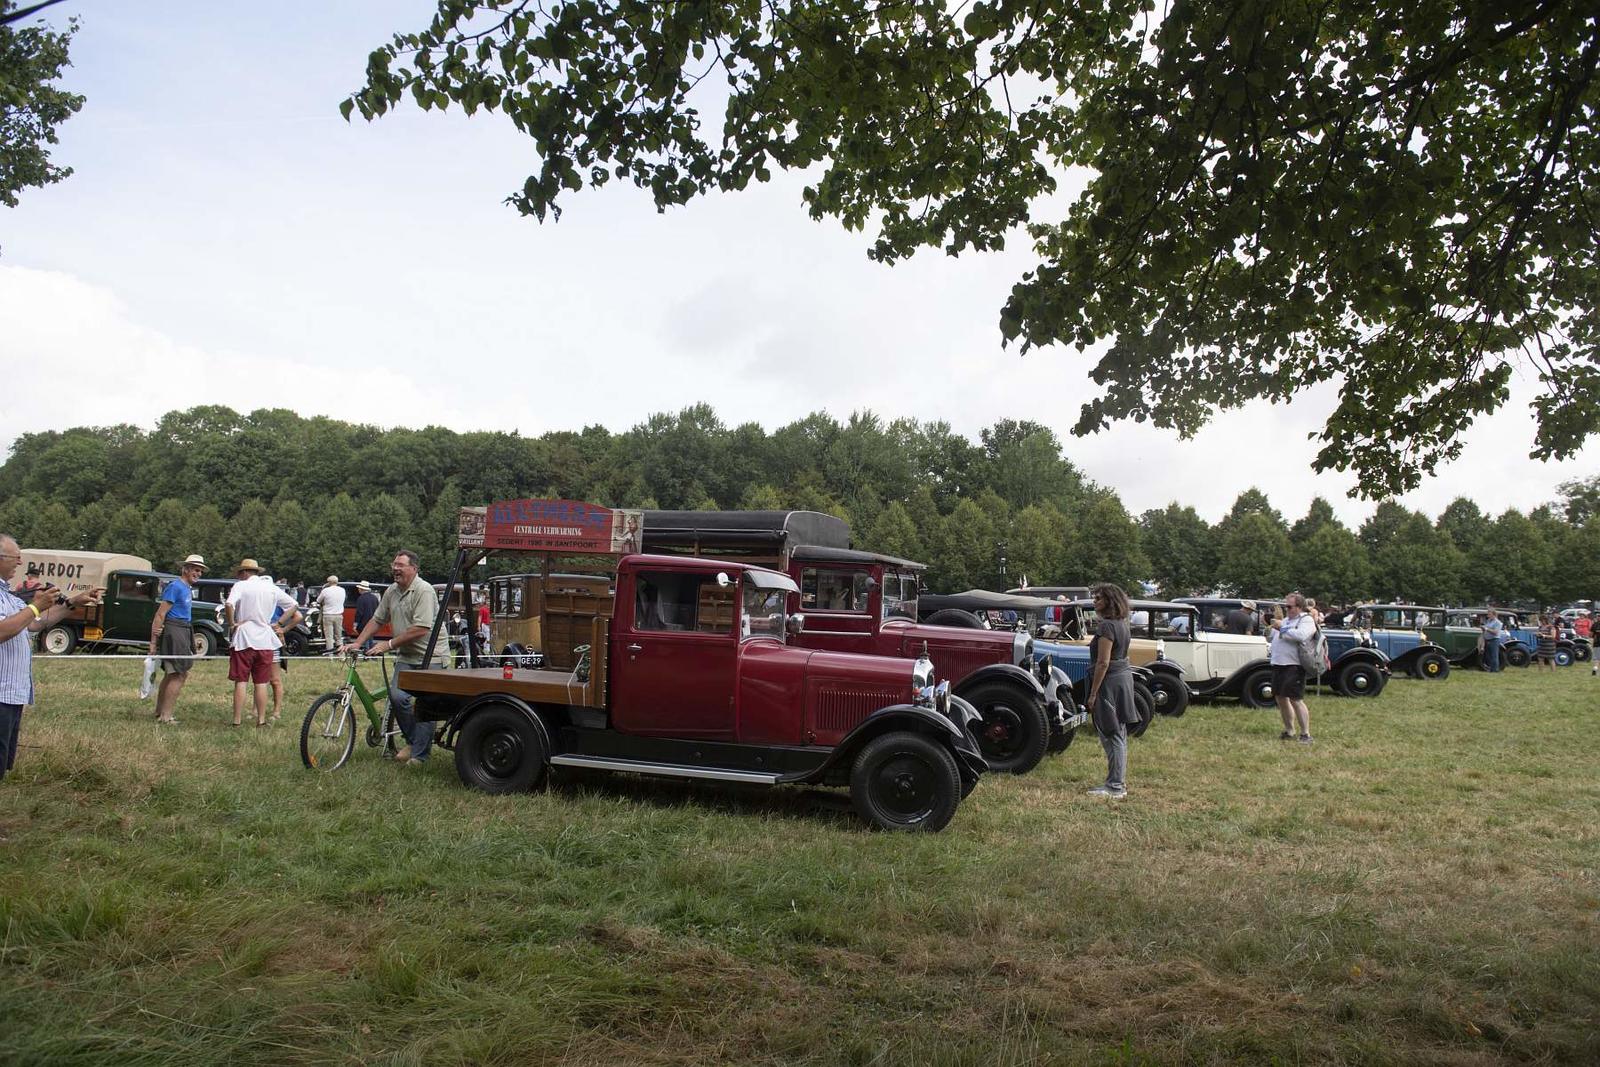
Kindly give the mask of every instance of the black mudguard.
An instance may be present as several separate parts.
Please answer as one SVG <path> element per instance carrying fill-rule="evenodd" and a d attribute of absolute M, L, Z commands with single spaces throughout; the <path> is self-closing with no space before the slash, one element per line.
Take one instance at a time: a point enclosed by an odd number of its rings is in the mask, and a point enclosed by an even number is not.
<path fill-rule="evenodd" d="M 1265 657 L 1251 661 L 1235 671 L 1220 685 L 1209 691 L 1208 696 L 1226 696 L 1236 698 L 1241 697 L 1245 679 L 1255 672 L 1263 668 L 1271 669 L 1270 659 Z"/>
<path fill-rule="evenodd" d="M 795 772 L 780 779 L 784 783 L 819 783 L 843 770 L 848 777 L 848 769 L 860 748 L 875 737 L 897 729 L 907 729 L 934 737 L 948 745 L 964 780 L 969 784 L 988 770 L 988 765 L 969 732 L 933 709 L 916 705 L 903 704 L 888 706 L 872 713 L 845 736 L 820 766 L 810 770 Z"/>
<path fill-rule="evenodd" d="M 1348 663 L 1359 661 L 1368 661 L 1379 667 L 1384 674 L 1390 674 L 1390 661 L 1381 651 L 1363 646 L 1350 649 L 1337 659 L 1330 663 L 1327 674 L 1335 674 Z"/>
<path fill-rule="evenodd" d="M 1028 691 L 1043 699 L 1047 697 L 1043 686 L 1034 673 L 1020 666 L 1009 664 L 989 664 L 974 671 L 963 677 L 959 683 L 952 686 L 952 691 L 958 695 L 965 697 L 972 687 L 985 681 L 1000 680 L 1026 687 Z"/>
<path fill-rule="evenodd" d="M 1444 648 L 1436 644 L 1424 642 L 1413 648 L 1390 660 L 1391 670 L 1410 674 L 1413 666 L 1424 655 L 1431 652 L 1437 653 L 1442 656 L 1449 662 L 1449 657 Z"/>
<path fill-rule="evenodd" d="M 1169 674 L 1183 681 L 1185 673 L 1183 666 L 1175 661 L 1160 659 L 1153 662 L 1146 666 L 1152 675 L 1158 673 Z"/>
<path fill-rule="evenodd" d="M 535 727 L 544 743 L 546 752 L 554 755 L 557 751 L 552 737 L 546 725 L 531 705 L 517 697 L 505 694 L 490 693 L 475 697 L 457 709 L 447 718 L 436 742 L 446 749 L 452 749 L 462 726 L 478 708 L 491 704 L 501 704 L 512 707 L 523 713 Z"/>

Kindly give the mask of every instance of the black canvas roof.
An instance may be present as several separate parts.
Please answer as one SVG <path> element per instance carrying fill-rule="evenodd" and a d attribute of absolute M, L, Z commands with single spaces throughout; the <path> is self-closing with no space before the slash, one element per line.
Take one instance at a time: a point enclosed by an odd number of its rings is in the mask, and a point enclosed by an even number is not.
<path fill-rule="evenodd" d="M 919 597 L 919 609 L 925 612 L 947 608 L 955 608 L 963 610 L 1012 610 L 1022 612 L 1040 612 L 1059 602 L 1038 597 L 1020 596 L 975 589 L 952 594 L 924 594 Z"/>
<path fill-rule="evenodd" d="M 810 544 L 802 544 L 795 547 L 790 554 L 793 559 L 862 563 L 880 563 L 888 566 L 918 571 L 925 570 L 926 564 L 881 554 L 850 549 Z"/>
<path fill-rule="evenodd" d="M 781 548 L 786 545 L 819 545 L 847 549 L 851 543 L 848 523 L 836 516 L 810 511 L 689 511 L 645 510 L 643 514 L 643 546 L 647 551 L 659 548 L 730 545 L 770 545 Z"/>

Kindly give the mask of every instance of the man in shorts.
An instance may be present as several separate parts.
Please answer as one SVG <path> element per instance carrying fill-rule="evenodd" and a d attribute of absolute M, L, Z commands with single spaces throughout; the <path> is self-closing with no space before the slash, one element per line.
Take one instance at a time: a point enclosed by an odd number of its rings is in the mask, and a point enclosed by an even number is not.
<path fill-rule="evenodd" d="M 157 691 L 157 723 L 174 726 L 178 721 L 173 715 L 176 704 L 193 662 L 194 646 L 192 623 L 192 592 L 199 579 L 208 570 L 202 556 L 192 554 L 185 558 L 180 568 L 180 577 L 170 582 L 163 591 L 153 620 L 148 655 L 158 659 L 164 675 Z"/>
<path fill-rule="evenodd" d="M 237 581 L 230 591 L 225 605 L 232 634 L 229 657 L 229 678 L 234 684 L 232 726 L 241 726 L 246 687 L 253 685 L 257 727 L 266 725 L 267 694 L 272 681 L 277 653 L 282 644 L 282 634 L 299 620 L 299 612 L 292 596 L 263 576 L 256 559 L 244 559 L 236 570 Z M 282 609 L 282 616 L 275 623 L 273 619 L 276 609 Z"/>
<path fill-rule="evenodd" d="M 1275 620 L 1269 632 L 1273 692 L 1284 727 L 1279 739 L 1294 740 L 1297 722 L 1299 730 L 1298 741 L 1303 744 L 1312 744 L 1309 710 L 1305 702 L 1305 672 L 1301 665 L 1300 649 L 1316 635 L 1316 626 L 1311 616 L 1305 612 L 1305 599 L 1300 593 L 1291 593 L 1285 599 L 1285 614 L 1281 622 Z"/>

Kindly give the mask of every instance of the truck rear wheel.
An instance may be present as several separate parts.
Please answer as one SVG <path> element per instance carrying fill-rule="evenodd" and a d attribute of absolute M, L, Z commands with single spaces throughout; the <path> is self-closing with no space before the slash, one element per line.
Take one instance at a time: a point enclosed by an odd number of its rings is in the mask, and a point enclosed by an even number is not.
<path fill-rule="evenodd" d="M 461 728 L 455 744 L 455 763 L 459 778 L 466 787 L 493 794 L 530 791 L 541 784 L 547 773 L 549 755 L 540 730 L 522 710 L 495 702 L 473 713 Z"/>
<path fill-rule="evenodd" d="M 991 680 L 979 684 L 960 695 L 974 706 L 981 719 L 974 730 L 980 751 L 995 773 L 1023 774 L 1037 766 L 1046 753 L 1050 731 L 1048 716 L 1036 695 L 1016 685 Z"/>
<path fill-rule="evenodd" d="M 858 754 L 851 769 L 850 787 L 853 804 L 860 816 L 877 829 L 892 831 L 939 831 L 949 823 L 961 799 L 962 787 L 955 759 L 944 746 L 920 734 L 905 730 L 883 735 L 867 743 Z"/>

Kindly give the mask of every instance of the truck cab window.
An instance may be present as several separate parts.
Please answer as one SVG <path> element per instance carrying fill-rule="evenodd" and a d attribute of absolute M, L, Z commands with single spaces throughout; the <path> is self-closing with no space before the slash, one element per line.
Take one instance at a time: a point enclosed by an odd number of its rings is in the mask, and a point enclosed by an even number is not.
<path fill-rule="evenodd" d="M 747 579 L 743 584 L 743 617 L 741 623 L 741 638 L 774 637 L 780 640 L 784 639 L 785 604 L 787 599 L 786 591 L 779 589 L 759 588 Z"/>
<path fill-rule="evenodd" d="M 915 620 L 917 615 L 918 581 L 916 575 L 890 572 L 885 574 L 882 583 L 882 615 L 884 619 L 901 618 Z"/>
<path fill-rule="evenodd" d="M 869 576 L 865 571 L 815 568 L 806 568 L 802 571 L 801 590 L 801 603 L 804 610 L 831 612 L 844 612 L 865 613 L 868 609 L 868 599 L 870 595 Z"/>
<path fill-rule="evenodd" d="M 634 626 L 639 631 L 674 632 L 730 633 L 733 621 L 733 591 L 716 585 L 714 576 L 700 573 L 641 572 L 636 583 Z"/>

